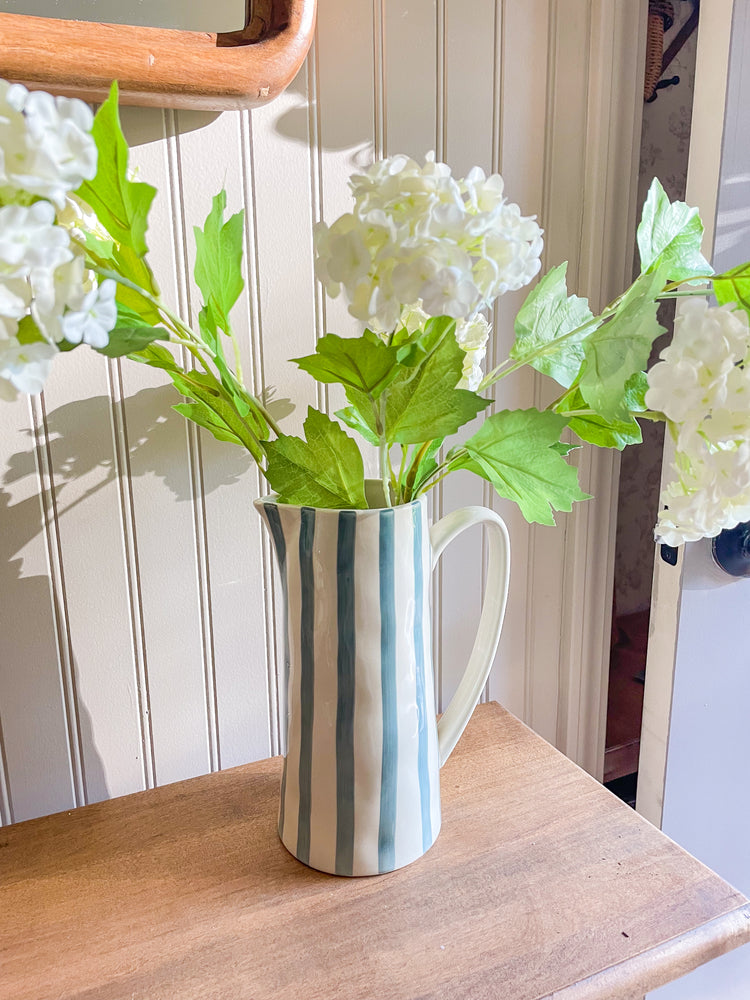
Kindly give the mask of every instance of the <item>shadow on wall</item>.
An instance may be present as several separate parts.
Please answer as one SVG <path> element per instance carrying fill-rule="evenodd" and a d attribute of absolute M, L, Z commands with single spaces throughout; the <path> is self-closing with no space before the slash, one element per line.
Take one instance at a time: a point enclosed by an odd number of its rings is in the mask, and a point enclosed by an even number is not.
<path fill-rule="evenodd" d="M 70 684 L 61 684 L 58 661 L 50 657 L 49 651 L 66 643 L 67 637 L 56 630 L 61 617 L 59 604 L 48 575 L 23 576 L 20 553 L 26 543 L 41 531 L 39 498 L 35 495 L 13 505 L 6 490 L 0 489 L 0 595 L 0 692 L 4 693 L 0 706 L 0 742 L 6 774 L 8 814 L 1 817 L 4 822 L 16 822 L 47 812 L 55 812 L 86 801 L 97 801 L 109 797 L 104 766 L 96 748 L 90 715 L 76 694 L 78 675 L 75 657 L 69 650 Z M 68 760 L 49 760 L 45 748 L 66 729 L 68 734 L 75 733 L 78 744 L 76 755 L 80 760 L 80 783 L 85 791 L 83 796 L 75 792 L 76 779 L 66 781 L 65 777 L 76 770 Z M 29 628 L 29 608 L 52 607 L 52 614 L 37 617 Z M 60 703 L 50 705 L 49 691 L 60 690 Z M 45 772 L 37 782 L 28 781 L 29 771 L 38 770 Z M 23 730 L 21 740 L 8 738 L 13 728 Z M 26 787 L 35 788 L 34 801 L 26 801 Z"/>
<path fill-rule="evenodd" d="M 65 632 L 65 610 L 59 606 L 50 572 L 39 574 L 39 565 L 25 557 L 26 547 L 44 531 L 38 485 L 34 432 L 28 430 L 28 448 L 10 455 L 0 486 L 0 753 L 6 748 L 4 767 L 7 775 L 9 809 L 4 811 L 0 800 L 0 818 L 5 822 L 72 807 L 75 801 L 69 777 L 70 762 L 60 759 L 60 746 L 72 747 L 72 757 L 81 759 L 82 782 L 86 802 L 109 798 L 105 765 L 97 751 L 91 717 L 80 694 L 76 650 Z M 107 439 L 95 435 L 81 450 L 81 428 L 101 418 L 102 408 L 110 403 L 102 396 L 77 400 L 46 412 L 50 448 L 54 458 L 56 520 L 64 525 L 67 513 L 107 485 L 115 482 L 118 472 L 110 449 L 98 454 L 93 442 Z M 126 415 L 132 426 L 144 428 L 137 439 L 128 442 L 129 474 L 160 478 L 179 503 L 194 499 L 187 491 L 182 460 L 165 460 L 174 449 L 174 430 L 166 426 L 178 417 L 168 417 L 176 397 L 172 386 L 143 389 L 126 399 Z M 248 452 L 226 447 L 220 469 L 212 466 L 209 492 L 242 479 L 253 462 Z M 24 489 L 25 498 L 16 500 L 18 483 L 32 476 L 34 490 Z M 34 804 L 25 802 L 25 787 L 37 789 Z M 56 552 L 65 573 L 65 550 L 62 544 Z M 92 627 L 96 627 L 96 608 L 91 608 Z M 113 537 L 112 544 L 119 549 L 122 540 Z M 52 691 L 59 691 L 59 698 L 49 699 Z M 61 670 L 58 660 L 68 665 Z"/>
<path fill-rule="evenodd" d="M 173 387 L 167 386 L 143 389 L 127 398 L 126 407 L 129 420 L 147 430 L 138 439 L 128 442 L 128 453 L 131 466 L 140 475 L 153 475 L 162 479 L 178 501 L 191 501 L 194 497 L 184 489 L 184 475 L 178 480 L 170 475 L 171 469 L 164 457 L 173 444 L 173 436 L 167 429 L 168 415 L 177 398 Z M 81 503 L 108 483 L 114 481 L 116 472 L 111 452 L 98 454 L 88 447 L 84 456 L 72 448 L 55 465 L 56 504 L 58 517 L 64 517 L 66 511 Z M 100 417 L 102 404 L 109 405 L 109 400 L 101 396 L 79 399 L 47 412 L 47 422 L 50 432 L 49 439 L 58 455 L 62 454 L 69 435 L 80 440 L 80 427 Z M 212 477 L 212 490 L 238 481 L 253 463 L 250 454 L 238 448 L 227 448 L 221 478 Z M 27 476 L 37 475 L 32 435 L 28 430 L 30 449 L 10 456 L 1 485 L 7 487 Z M 102 473 L 93 486 L 66 505 L 66 486 L 92 476 L 98 469 Z M 24 544 L 29 538 L 11 530 L 10 536 Z M 16 508 L 9 508 L 8 515 Z"/>

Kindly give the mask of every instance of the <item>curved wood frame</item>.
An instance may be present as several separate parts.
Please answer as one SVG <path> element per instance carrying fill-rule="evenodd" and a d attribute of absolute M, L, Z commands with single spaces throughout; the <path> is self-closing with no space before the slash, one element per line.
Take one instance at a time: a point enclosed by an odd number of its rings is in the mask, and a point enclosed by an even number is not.
<path fill-rule="evenodd" d="M 256 0 L 253 16 L 243 31 L 219 34 L 43 18 L 0 13 L 0 76 L 36 89 L 49 89 L 57 93 L 97 102 L 107 96 L 112 79 L 119 81 L 121 104 L 212 110 L 251 108 L 266 104 L 284 91 L 299 69 L 312 42 L 317 0 Z"/>

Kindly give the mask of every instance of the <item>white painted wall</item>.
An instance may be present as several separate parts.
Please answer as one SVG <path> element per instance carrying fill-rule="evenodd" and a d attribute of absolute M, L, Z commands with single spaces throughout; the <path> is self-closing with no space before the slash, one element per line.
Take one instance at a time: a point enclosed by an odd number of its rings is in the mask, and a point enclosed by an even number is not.
<path fill-rule="evenodd" d="M 60 359 L 43 399 L 0 408 L 0 822 L 8 823 L 266 756 L 280 750 L 275 635 L 278 602 L 269 547 L 250 502 L 262 490 L 248 457 L 187 426 L 170 408 L 176 397 L 159 373 L 77 351 Z M 474 163 L 503 172 L 509 195 L 549 229 L 548 264 L 569 258 L 572 288 L 602 301 L 620 292 L 630 264 L 628 230 L 636 216 L 631 187 L 642 74 L 644 5 L 563 0 L 320 0 L 317 36 L 306 65 L 286 95 L 263 110 L 220 114 L 125 109 L 123 120 L 141 176 L 158 187 L 149 236 L 156 271 L 169 302 L 195 316 L 199 302 L 191 279 L 192 225 L 204 220 L 212 194 L 225 185 L 230 211 L 246 207 L 246 290 L 234 314 L 246 371 L 256 386 L 271 385 L 298 405 L 287 426 L 296 429 L 308 403 L 328 404 L 309 378 L 285 360 L 312 351 L 316 337 L 329 330 L 345 335 L 357 329 L 341 301 L 325 302 L 313 279 L 312 226 L 348 210 L 347 176 L 382 153 L 435 151 L 461 174 Z M 616 462 L 583 456 L 584 478 L 600 499 L 553 529 L 530 530 L 510 505 L 497 504 L 508 520 L 514 547 L 513 583 L 505 632 L 489 692 L 595 771 L 600 754 L 613 546 L 610 503 L 616 483 Z M 455 689 L 477 620 L 485 553 L 478 533 L 463 550 L 449 549 L 437 579 L 435 624 L 437 683 L 442 704 Z M 491 499 L 481 482 L 456 476 L 435 500 L 436 512 Z M 519 296 L 508 296 L 496 310 L 491 363 L 509 348 Z M 499 406 L 531 405 L 542 398 L 540 380 L 527 374 L 502 387 Z"/>
<path fill-rule="evenodd" d="M 685 554 L 664 791 L 662 830 L 745 894 L 750 896 L 750 780 L 748 766 L 748 719 L 750 715 L 750 645 L 748 641 L 748 618 L 750 614 L 750 580 L 733 580 L 712 565 L 709 542 L 691 544 Z M 735 0 L 731 31 L 729 65 L 713 261 L 719 271 L 750 257 L 750 110 L 746 104 L 750 80 L 750 0 Z M 746 946 L 709 963 L 685 977 L 648 995 L 659 1000 L 743 1000 L 750 996 L 750 948 Z"/>

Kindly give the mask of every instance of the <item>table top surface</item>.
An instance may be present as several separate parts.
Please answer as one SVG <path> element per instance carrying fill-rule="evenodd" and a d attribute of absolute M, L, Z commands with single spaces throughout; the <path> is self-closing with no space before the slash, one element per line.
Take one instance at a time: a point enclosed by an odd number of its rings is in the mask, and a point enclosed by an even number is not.
<path fill-rule="evenodd" d="M 677 846 L 498 705 L 479 707 L 442 774 L 443 828 L 437 842 L 424 858 L 399 871 L 370 878 L 337 878 L 305 868 L 286 852 L 276 836 L 280 757 L 0 829 L 0 1000 L 219 1000 L 467 998 L 507 1000 L 633 998 L 750 939 L 750 906 L 742 895 Z"/>

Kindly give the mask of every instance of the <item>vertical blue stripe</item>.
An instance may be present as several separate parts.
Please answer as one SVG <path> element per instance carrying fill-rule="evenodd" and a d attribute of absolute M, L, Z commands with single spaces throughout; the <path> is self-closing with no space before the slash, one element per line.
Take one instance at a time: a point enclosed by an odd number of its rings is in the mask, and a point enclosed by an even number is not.
<path fill-rule="evenodd" d="M 356 643 L 355 636 L 355 540 L 357 515 L 355 511 L 341 511 L 338 518 L 337 561 L 337 620 L 338 624 L 336 750 L 337 802 L 335 872 L 340 875 L 351 875 L 353 871 L 354 833 L 354 732 Z"/>
<path fill-rule="evenodd" d="M 419 742 L 418 743 L 418 767 L 422 828 L 422 841 L 423 851 L 427 851 L 432 842 L 432 835 L 430 811 L 430 778 L 428 762 L 428 732 L 427 705 L 425 689 L 424 634 L 423 612 L 424 608 L 424 580 L 423 576 L 424 564 L 422 549 L 422 507 L 418 504 L 413 506 L 413 551 L 415 600 L 414 621 L 414 641 Z"/>
<path fill-rule="evenodd" d="M 284 658 L 282 684 L 286 697 L 288 697 L 288 686 L 290 661 L 289 656 L 288 621 L 286 544 L 278 508 L 273 503 L 264 503 L 263 507 L 275 547 L 284 599 Z M 285 811 L 287 762 L 286 755 L 284 759 L 280 798 L 279 833 L 283 837 Z"/>
<path fill-rule="evenodd" d="M 378 860 L 380 872 L 392 870 L 395 866 L 395 841 L 398 757 L 397 693 L 396 678 L 396 638 L 394 560 L 394 510 L 381 510 L 380 515 L 379 546 L 379 569 L 381 632 L 381 683 L 383 730 Z"/>
<path fill-rule="evenodd" d="M 313 746 L 314 690 L 314 620 L 315 616 L 313 546 L 315 527 L 315 508 L 302 507 L 300 513 L 299 553 L 301 594 L 300 635 L 300 689 L 301 735 L 299 769 L 299 805 L 297 851 L 296 856 L 305 863 L 309 862 L 310 839 L 312 758 Z"/>

